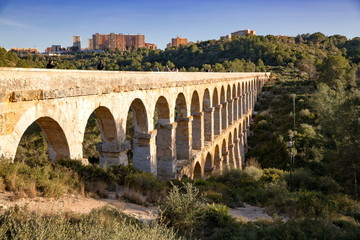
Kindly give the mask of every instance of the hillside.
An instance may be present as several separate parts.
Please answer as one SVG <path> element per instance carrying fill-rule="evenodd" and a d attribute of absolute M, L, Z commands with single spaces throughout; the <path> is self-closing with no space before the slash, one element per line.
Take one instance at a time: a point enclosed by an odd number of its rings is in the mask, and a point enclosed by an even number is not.
<path fill-rule="evenodd" d="M 161 219 L 160 224 L 161 231 L 170 231 L 169 236 L 188 239 L 356 239 L 360 234 L 360 210 L 358 180 L 360 173 L 360 90 L 360 75 L 359 71 L 360 53 L 360 38 L 348 39 L 340 35 L 326 36 L 320 33 L 300 35 L 296 37 L 250 36 L 224 41 L 211 40 L 177 48 L 169 48 L 163 51 L 141 49 L 123 52 L 83 53 L 74 52 L 66 56 L 56 57 L 57 68 L 94 69 L 101 58 L 107 70 L 145 70 L 177 68 L 181 71 L 271 71 L 271 79 L 265 87 L 256 104 L 251 133 L 248 141 L 249 147 L 246 170 L 241 171 L 231 170 L 220 176 L 215 176 L 205 179 L 165 182 L 148 173 L 142 173 L 129 165 L 100 169 L 96 163 L 97 154 L 94 146 L 99 138 L 100 132 L 94 117 L 89 119 L 83 149 L 92 164 L 83 167 L 79 162 L 68 160 L 52 163 L 48 162 L 46 140 L 36 125 L 30 127 L 24 135 L 14 164 L 9 164 L 4 159 L 1 163 L 0 190 L 10 191 L 19 198 L 34 198 L 38 197 L 59 198 L 68 194 L 77 194 L 106 199 L 109 191 L 114 192 L 119 186 L 128 188 L 124 198 L 138 204 L 159 206 Z M 248 223 L 232 217 L 228 208 L 237 208 L 248 204 L 264 208 L 272 216 L 284 215 L 290 219 L 286 222 L 261 220 Z M 0 49 L 0 66 L 44 67 L 48 59 L 43 56 L 20 54 Z M 2 212 L 2 217 L 8 217 L 7 212 Z"/>

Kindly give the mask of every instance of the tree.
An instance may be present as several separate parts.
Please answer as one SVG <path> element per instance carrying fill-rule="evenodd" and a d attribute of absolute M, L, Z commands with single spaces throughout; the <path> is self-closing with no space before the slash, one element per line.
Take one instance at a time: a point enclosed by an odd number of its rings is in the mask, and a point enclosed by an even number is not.
<path fill-rule="evenodd" d="M 171 69 L 175 68 L 175 64 L 169 60 L 166 62 L 166 66 L 170 69 Z"/>
<path fill-rule="evenodd" d="M 324 83 L 331 87 L 335 87 L 337 81 L 341 81 L 345 86 L 351 85 L 351 84 L 354 80 L 355 76 L 351 76 L 352 71 L 353 71 L 349 63 L 344 57 L 340 55 L 335 55 L 337 56 L 330 56 L 325 58 L 322 64 L 319 65 L 318 70 L 320 72 L 319 77 L 317 81 L 317 84 Z"/>
<path fill-rule="evenodd" d="M 265 72 L 266 71 L 264 62 L 263 61 L 260 57 L 259 59 L 258 59 L 256 64 L 259 69 L 261 72 Z"/>
<path fill-rule="evenodd" d="M 318 92 L 314 94 L 311 104 L 317 115 L 322 131 L 332 142 L 332 148 L 328 148 L 326 161 L 329 162 L 329 167 L 331 171 L 337 178 L 348 185 L 352 183 L 356 183 L 356 176 L 359 176 L 360 172 L 360 157 L 359 153 L 360 145 L 360 125 L 359 121 L 360 111 L 360 92 L 354 91 L 346 90 L 342 82 L 338 81 L 332 89 L 328 85 L 321 83 L 318 88 Z"/>
<path fill-rule="evenodd" d="M 299 66 L 298 66 L 301 71 L 306 73 L 308 77 L 308 79 L 313 80 L 314 77 L 315 79 L 316 73 L 317 75 L 315 63 L 313 58 L 308 57 L 303 59 L 299 62 Z"/>

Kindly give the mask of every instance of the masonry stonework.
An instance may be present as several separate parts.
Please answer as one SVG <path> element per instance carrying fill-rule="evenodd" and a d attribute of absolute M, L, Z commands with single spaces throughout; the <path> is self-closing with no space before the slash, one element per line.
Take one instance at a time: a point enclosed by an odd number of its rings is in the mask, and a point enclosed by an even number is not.
<path fill-rule="evenodd" d="M 0 155 L 14 160 L 21 137 L 32 123 L 36 122 L 44 132 L 48 145 L 49 157 L 54 160 L 65 158 L 82 159 L 85 128 L 90 115 L 95 113 L 100 128 L 102 141 L 96 145 L 100 155 L 100 165 L 104 167 L 117 164 L 127 164 L 129 160 L 126 153 L 131 147 L 133 154 L 132 161 L 135 167 L 155 174 L 165 179 L 187 177 L 191 178 L 207 176 L 231 168 L 243 168 L 245 161 L 244 157 L 247 147 L 247 138 L 252 111 L 258 94 L 269 76 L 265 73 L 183 73 L 161 72 L 134 72 L 63 70 L 7 68 L 0 68 Z M 134 133 L 132 147 L 126 137 L 126 129 L 127 117 L 129 110 L 134 114 Z"/>

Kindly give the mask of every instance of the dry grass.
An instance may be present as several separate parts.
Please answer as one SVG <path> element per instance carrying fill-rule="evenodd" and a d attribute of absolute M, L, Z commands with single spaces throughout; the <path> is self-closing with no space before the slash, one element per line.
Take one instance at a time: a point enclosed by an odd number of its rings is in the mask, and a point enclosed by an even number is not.
<path fill-rule="evenodd" d="M 93 183 L 86 182 L 85 185 L 85 191 L 90 192 L 87 194 L 91 197 L 98 198 L 106 198 L 108 197 L 107 184 L 103 182 L 91 182 Z"/>
<path fill-rule="evenodd" d="M 36 189 L 36 182 L 32 181 L 34 182 L 30 182 L 25 190 L 24 190 L 28 197 L 33 198 L 37 197 L 38 193 Z"/>
<path fill-rule="evenodd" d="M 4 182 L 4 179 L 0 177 L 0 191 L 1 193 L 5 192 L 6 186 Z"/>
<path fill-rule="evenodd" d="M 142 195 L 140 191 L 138 191 L 131 189 L 127 187 L 126 187 L 122 196 L 123 198 L 128 200 L 133 203 L 135 203 L 141 205 L 147 205 L 147 201 L 145 196 Z"/>
<path fill-rule="evenodd" d="M 246 167 L 250 167 L 261 168 L 261 164 L 258 162 L 257 158 L 253 157 L 250 157 L 246 162 Z"/>

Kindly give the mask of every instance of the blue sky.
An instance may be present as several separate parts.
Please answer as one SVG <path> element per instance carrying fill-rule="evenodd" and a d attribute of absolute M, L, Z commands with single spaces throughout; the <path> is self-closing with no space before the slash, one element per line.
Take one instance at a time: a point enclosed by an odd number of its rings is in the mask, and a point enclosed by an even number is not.
<path fill-rule="evenodd" d="M 80 35 L 82 40 L 82 46 L 86 48 L 86 40 L 91 37 L 93 33 L 102 33 L 145 34 L 146 42 L 155 43 L 160 48 L 164 48 L 171 38 L 178 36 L 185 37 L 191 41 L 215 39 L 240 29 L 255 29 L 258 35 L 265 35 L 270 34 L 295 36 L 302 33 L 308 33 L 321 32 L 327 35 L 340 34 L 352 38 L 360 35 L 360 0 L 216 0 L 96 0 L 4 0 L 0 0 L 0 46 L 10 49 L 12 47 L 37 47 L 41 52 L 48 46 L 55 44 L 67 47 L 72 45 L 72 35 Z"/>

